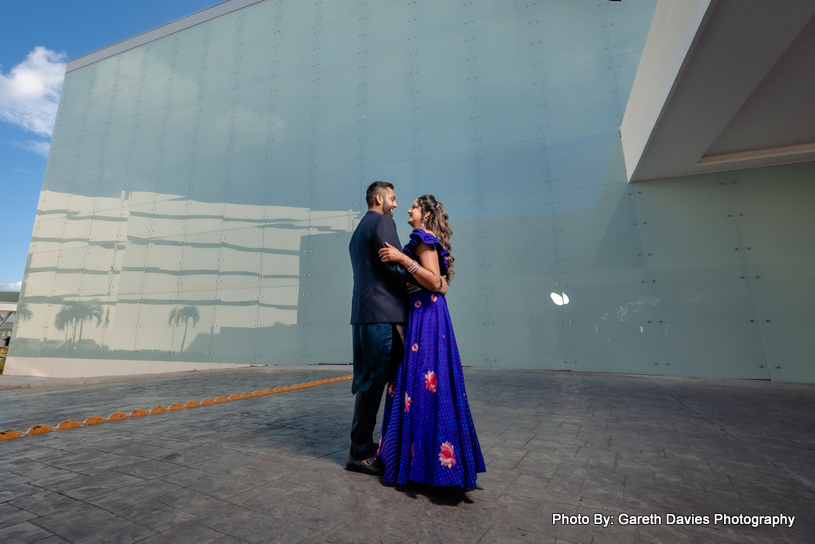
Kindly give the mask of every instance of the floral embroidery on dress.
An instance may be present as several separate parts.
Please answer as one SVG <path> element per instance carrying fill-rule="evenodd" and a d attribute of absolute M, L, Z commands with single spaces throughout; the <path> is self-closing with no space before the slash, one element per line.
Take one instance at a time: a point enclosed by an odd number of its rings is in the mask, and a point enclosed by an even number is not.
<path fill-rule="evenodd" d="M 405 412 L 409 412 L 412 401 L 411 397 L 409 397 L 406 391 L 405 396 Z"/>
<path fill-rule="evenodd" d="M 424 376 L 426 389 L 430 391 L 431 393 L 435 393 L 437 389 L 437 378 L 436 373 L 432 371 L 428 371 Z"/>
<path fill-rule="evenodd" d="M 418 344 L 413 344 L 412 348 L 411 346 L 411 351 L 415 352 L 418 351 L 419 347 Z"/>
<path fill-rule="evenodd" d="M 456 461 L 454 453 L 454 448 L 449 441 L 446 441 L 441 444 L 440 448 L 440 452 L 438 456 L 442 466 L 446 466 L 447 468 L 451 468 L 455 465 Z"/>
<path fill-rule="evenodd" d="M 395 383 L 391 383 L 388 388 L 388 395 L 391 397 L 393 397 L 395 393 Z"/>
<path fill-rule="evenodd" d="M 421 307 L 422 306 L 421 301 L 416 301 L 414 305 L 417 309 Z"/>
<path fill-rule="evenodd" d="M 377 449 L 375 455 L 377 458 L 380 456 L 380 452 L 382 443 L 382 438 L 380 435 L 380 438 Z"/>
<path fill-rule="evenodd" d="M 436 302 L 437 300 L 437 295 L 433 294 L 435 295 L 431 295 L 431 297 L 430 297 L 432 302 Z"/>

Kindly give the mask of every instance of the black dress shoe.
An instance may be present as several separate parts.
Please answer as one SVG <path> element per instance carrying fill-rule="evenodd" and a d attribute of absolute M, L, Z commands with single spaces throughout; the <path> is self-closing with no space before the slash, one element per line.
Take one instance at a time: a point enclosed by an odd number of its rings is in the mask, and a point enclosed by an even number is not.
<path fill-rule="evenodd" d="M 358 472 L 371 475 L 380 476 L 384 474 L 384 467 L 380 460 L 373 457 L 365 460 L 359 460 L 353 457 L 349 454 L 346 461 L 346 470 Z"/>

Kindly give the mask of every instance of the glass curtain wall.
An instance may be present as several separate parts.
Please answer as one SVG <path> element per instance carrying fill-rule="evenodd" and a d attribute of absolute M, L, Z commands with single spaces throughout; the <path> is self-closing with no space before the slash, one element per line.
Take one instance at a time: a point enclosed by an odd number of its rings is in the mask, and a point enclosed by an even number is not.
<path fill-rule="evenodd" d="M 448 296 L 464 365 L 813 381 L 815 374 L 806 363 L 813 297 L 813 164 L 804 164 L 627 185 L 618 129 L 653 15 L 655 0 L 600 1 L 340 1 L 268 0 L 72 71 L 66 77 L 33 236 L 21 301 L 31 314 L 17 325 L 13 356 L 76 358 L 276 364 L 351 362 L 349 315 L 352 277 L 346 248 L 357 221 L 365 213 L 364 189 L 372 180 L 390 180 L 396 187 L 400 236 L 407 239 L 406 210 L 415 197 L 430 192 L 445 204 L 452 221 L 456 273 Z"/>

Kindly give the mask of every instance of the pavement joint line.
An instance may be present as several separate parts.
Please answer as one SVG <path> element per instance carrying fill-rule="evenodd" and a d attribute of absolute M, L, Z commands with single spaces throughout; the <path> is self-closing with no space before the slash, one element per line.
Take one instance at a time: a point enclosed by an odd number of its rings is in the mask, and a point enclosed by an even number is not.
<path fill-rule="evenodd" d="M 83 423 L 73 420 L 65 420 L 53 428 L 46 424 L 37 424 L 24 433 L 11 429 L 0 431 L 0 441 L 48 433 L 58 431 L 90 426 L 112 421 L 117 421 L 154 414 L 158 414 L 226 402 L 251 398 L 290 391 L 337 382 L 351 380 L 353 375 L 344 376 L 302 383 L 238 394 L 232 394 L 228 396 L 218 396 L 214 399 L 206 398 L 199 402 L 192 400 L 185 403 L 172 403 L 166 407 L 159 405 L 155 406 L 148 410 L 140 408 L 134 410 L 128 415 L 123 412 L 115 412 L 107 418 L 99 416 L 91 416 L 85 419 Z"/>

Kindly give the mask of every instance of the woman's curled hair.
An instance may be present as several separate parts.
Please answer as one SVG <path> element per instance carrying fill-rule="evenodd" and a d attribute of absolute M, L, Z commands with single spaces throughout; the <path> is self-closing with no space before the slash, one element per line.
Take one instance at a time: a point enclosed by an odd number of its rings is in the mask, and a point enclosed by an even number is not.
<path fill-rule="evenodd" d="M 445 249 L 450 253 L 446 258 L 448 265 L 445 276 L 449 285 L 454 276 L 454 259 L 451 248 L 450 239 L 453 233 L 449 223 L 449 217 L 442 203 L 437 201 L 433 195 L 425 194 L 417 198 L 417 203 L 422 210 L 423 216 L 429 212 L 430 214 L 425 220 L 425 225 L 427 229 L 435 234 Z"/>

